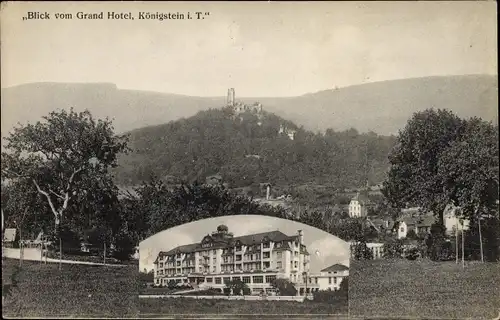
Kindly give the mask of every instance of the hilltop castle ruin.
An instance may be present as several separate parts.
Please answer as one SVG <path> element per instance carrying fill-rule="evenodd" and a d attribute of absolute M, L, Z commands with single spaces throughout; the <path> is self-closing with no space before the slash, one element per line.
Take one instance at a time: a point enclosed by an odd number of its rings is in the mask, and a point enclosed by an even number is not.
<path fill-rule="evenodd" d="M 262 112 L 262 104 L 258 102 L 253 103 L 255 104 L 249 105 L 245 104 L 241 102 L 236 102 L 235 97 L 235 90 L 234 88 L 230 88 L 229 90 L 228 88 L 227 99 L 227 106 L 232 108 L 233 112 L 236 114 L 244 113 L 244 112 L 248 111 L 259 114 Z"/>
<path fill-rule="evenodd" d="M 257 125 L 261 126 L 264 117 L 263 114 L 263 108 L 261 102 L 256 102 L 250 106 L 239 101 L 237 103 L 235 96 L 235 88 L 229 88 L 227 94 L 227 98 L 226 107 L 230 108 L 233 113 L 233 119 L 239 118 L 240 121 L 243 121 L 241 114 L 246 112 L 250 112 L 257 115 L 258 119 Z M 296 130 L 288 128 L 281 123 L 278 134 L 286 134 L 290 140 L 294 140 L 296 132 Z"/>

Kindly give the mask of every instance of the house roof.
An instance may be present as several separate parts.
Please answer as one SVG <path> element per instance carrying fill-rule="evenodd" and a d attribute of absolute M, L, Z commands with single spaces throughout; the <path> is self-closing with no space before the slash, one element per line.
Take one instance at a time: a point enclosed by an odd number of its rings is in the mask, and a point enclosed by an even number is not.
<path fill-rule="evenodd" d="M 424 227 L 428 227 L 433 226 L 431 225 L 435 223 L 435 217 L 433 216 L 425 216 L 411 217 L 407 217 L 400 220 L 406 224 L 406 225 L 411 226 Z"/>
<path fill-rule="evenodd" d="M 166 256 L 175 254 L 180 253 L 189 253 L 197 251 L 210 250 L 223 248 L 230 247 L 234 246 L 238 242 L 245 246 L 260 244 L 266 239 L 273 242 L 288 241 L 292 241 L 297 239 L 298 235 L 290 236 L 285 234 L 280 231 L 276 230 L 277 231 L 266 232 L 254 234 L 247 235 L 225 239 L 213 239 L 212 243 L 215 244 L 209 248 L 203 248 L 201 242 L 197 243 L 189 244 L 176 247 L 168 251 L 160 251 L 159 256 Z M 209 234 L 203 238 L 209 237 L 212 238 Z M 307 253 L 307 249 L 303 251 Z"/>
<path fill-rule="evenodd" d="M 344 271 L 350 269 L 346 266 L 341 264 L 335 264 L 321 270 L 320 272 L 335 272 Z"/>

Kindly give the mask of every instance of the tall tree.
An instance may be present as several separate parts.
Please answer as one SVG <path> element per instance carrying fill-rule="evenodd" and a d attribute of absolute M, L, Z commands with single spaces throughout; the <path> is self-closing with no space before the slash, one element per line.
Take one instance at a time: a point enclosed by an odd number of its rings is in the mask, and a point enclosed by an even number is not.
<path fill-rule="evenodd" d="M 443 212 L 450 199 L 447 194 L 443 192 L 443 185 L 438 173 L 440 159 L 450 144 L 459 139 L 464 129 L 463 121 L 451 112 L 446 110 L 440 110 L 429 109 L 424 111 L 415 113 L 406 126 L 399 134 L 396 145 L 389 156 L 391 166 L 388 174 L 388 178 L 384 183 L 383 193 L 392 206 L 401 208 L 408 204 L 419 206 L 434 212 L 437 216 L 439 225 L 443 223 Z"/>
<path fill-rule="evenodd" d="M 72 109 L 68 112 L 64 110 L 52 112 L 35 124 L 29 124 L 15 128 L 11 134 L 6 138 L 6 152 L 2 152 L 2 178 L 7 178 L 19 183 L 32 183 L 36 189 L 45 199 L 53 214 L 57 230 L 72 201 L 79 193 L 85 191 L 78 187 L 78 182 L 84 178 L 96 173 L 107 174 L 110 167 L 116 166 L 117 154 L 127 150 L 127 137 L 115 135 L 112 123 L 108 119 L 96 121 L 88 111 L 77 113 Z"/>

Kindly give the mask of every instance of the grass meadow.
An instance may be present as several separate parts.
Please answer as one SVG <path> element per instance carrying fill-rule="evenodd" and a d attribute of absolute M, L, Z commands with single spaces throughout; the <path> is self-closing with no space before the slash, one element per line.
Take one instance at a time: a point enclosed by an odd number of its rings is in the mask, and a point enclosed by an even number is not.
<path fill-rule="evenodd" d="M 222 315 L 227 315 L 231 314 L 240 315 L 293 315 L 310 315 L 319 314 L 324 315 L 328 314 L 333 315 L 347 315 L 348 311 L 348 304 L 347 299 L 339 300 L 338 303 L 328 303 L 308 301 L 304 302 L 280 301 L 265 301 L 217 300 L 184 298 L 148 298 L 139 300 L 139 307 L 141 316 L 147 317 L 161 314 L 166 315 L 172 314 L 211 315 L 217 314 Z"/>
<path fill-rule="evenodd" d="M 133 265 L 124 267 L 110 267 L 67 264 L 62 264 L 62 271 L 58 270 L 59 265 L 55 263 L 42 264 L 32 261 L 23 261 L 23 266 L 19 269 L 19 260 L 3 259 L 2 264 L 2 288 L 3 302 L 2 309 L 3 317 L 23 317 L 81 317 L 85 318 L 94 317 L 137 317 L 138 295 L 137 266 Z"/>
<path fill-rule="evenodd" d="M 387 318 L 456 319 L 492 319 L 498 316 L 500 309 L 500 263 L 492 263 L 466 262 L 465 268 L 454 262 L 434 262 L 426 260 L 417 261 L 399 260 L 373 260 L 371 261 L 351 261 L 349 288 L 349 311 L 351 317 Z"/>

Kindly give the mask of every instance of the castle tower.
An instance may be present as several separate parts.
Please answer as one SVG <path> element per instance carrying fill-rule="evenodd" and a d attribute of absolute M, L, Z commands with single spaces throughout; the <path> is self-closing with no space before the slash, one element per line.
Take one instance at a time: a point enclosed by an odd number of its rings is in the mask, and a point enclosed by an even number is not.
<path fill-rule="evenodd" d="M 227 105 L 230 106 L 234 106 L 235 102 L 235 92 L 234 88 L 230 88 L 229 90 L 228 88 L 227 101 Z"/>

